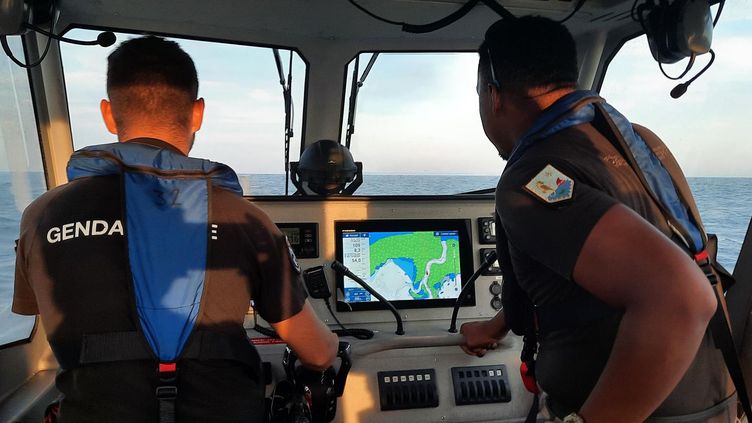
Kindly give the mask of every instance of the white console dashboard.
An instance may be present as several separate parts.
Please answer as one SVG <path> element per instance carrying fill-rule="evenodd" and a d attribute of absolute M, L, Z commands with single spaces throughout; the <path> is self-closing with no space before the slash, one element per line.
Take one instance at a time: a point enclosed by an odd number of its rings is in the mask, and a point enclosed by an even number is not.
<path fill-rule="evenodd" d="M 333 329 L 339 328 L 332 314 L 346 327 L 368 329 L 375 333 L 372 339 L 340 338 L 351 344 L 352 364 L 343 394 L 338 403 L 335 422 L 392 422 L 396 419 L 413 422 L 522 422 L 528 414 L 533 396 L 524 389 L 519 373 L 521 340 L 512 334 L 482 358 L 466 355 L 458 346 L 462 339 L 461 334 L 448 332 L 457 290 L 481 264 L 484 254 L 495 247 L 494 207 L 493 196 L 452 196 L 448 197 L 361 197 L 314 199 L 300 198 L 292 199 L 256 198 L 251 200 L 265 211 L 287 236 L 296 252 L 302 271 L 322 265 L 331 297 L 332 311 L 328 310 L 323 299 L 309 298 L 319 317 Z M 499 310 L 502 278 L 497 264 L 483 271 L 470 289 L 469 304 L 459 309 L 457 328 L 465 321 L 488 319 Z M 251 311 L 246 322 L 248 332 L 264 361 L 271 363 L 272 380 L 269 389 L 285 376 L 281 363 L 285 345 L 253 329 L 254 325 L 269 326 Z M 365 291 L 331 269 L 333 260 L 341 260 L 357 274 L 362 274 L 394 303 L 404 323 L 404 335 L 397 335 L 394 315 Z M 387 247 L 375 248 L 377 240 L 395 251 L 388 260 L 390 265 L 409 254 L 409 263 L 395 273 L 383 265 Z M 411 287 L 403 290 L 391 289 L 384 278 L 400 274 Z M 443 251 L 438 246 L 433 258 L 425 257 L 425 249 L 435 248 L 420 242 L 433 236 L 440 239 Z M 385 237 L 400 236 L 384 243 Z M 370 259 L 379 263 L 360 263 Z M 384 266 L 380 276 L 378 266 Z"/>

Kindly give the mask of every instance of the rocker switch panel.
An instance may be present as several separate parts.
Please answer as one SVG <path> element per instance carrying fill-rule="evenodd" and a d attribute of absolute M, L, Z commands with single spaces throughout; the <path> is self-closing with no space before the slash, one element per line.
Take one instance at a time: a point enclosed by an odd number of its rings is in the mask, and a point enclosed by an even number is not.
<path fill-rule="evenodd" d="M 439 403 L 436 379 L 435 369 L 418 369 L 414 370 L 384 371 L 377 373 L 379 389 L 381 411 L 393 410 L 427 408 L 438 407 Z"/>
<path fill-rule="evenodd" d="M 508 380 L 507 370 L 505 365 L 493 365 L 487 366 L 455 367 L 451 369 L 455 400 L 456 406 L 464 405 L 509 402 L 511 401 L 511 393 Z"/>

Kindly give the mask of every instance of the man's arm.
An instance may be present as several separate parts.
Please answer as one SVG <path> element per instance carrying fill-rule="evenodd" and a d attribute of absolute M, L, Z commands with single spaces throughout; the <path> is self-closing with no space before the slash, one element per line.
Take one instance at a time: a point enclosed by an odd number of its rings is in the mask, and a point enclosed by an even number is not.
<path fill-rule="evenodd" d="M 595 387 L 579 412 L 588 423 L 642 422 L 663 402 L 680 380 L 692 362 L 717 304 L 710 284 L 697 265 L 676 245 L 630 209 L 622 205 L 615 205 L 608 210 L 596 224 L 588 236 L 575 264 L 573 278 L 576 283 L 611 306 L 623 309 L 624 313 L 610 357 Z"/>
<path fill-rule="evenodd" d="M 281 338 L 295 351 L 303 365 L 311 369 L 324 370 L 332 365 L 337 353 L 338 345 L 338 338 L 316 315 L 307 299 L 301 311 L 287 319 L 271 324 Z"/>
<path fill-rule="evenodd" d="M 12 311 L 17 314 L 24 315 L 35 315 L 39 313 L 36 297 L 31 285 L 28 273 L 27 256 L 26 234 L 24 230 L 30 230 L 28 224 L 26 224 L 26 214 L 22 220 L 20 239 L 16 241 L 16 256 L 15 269 L 14 290 L 12 306 Z"/>

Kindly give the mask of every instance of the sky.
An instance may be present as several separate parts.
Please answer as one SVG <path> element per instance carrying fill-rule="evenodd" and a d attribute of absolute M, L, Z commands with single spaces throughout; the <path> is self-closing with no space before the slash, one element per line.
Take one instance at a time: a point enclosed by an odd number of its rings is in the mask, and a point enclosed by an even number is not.
<path fill-rule="evenodd" d="M 364 172 L 399 174 L 463 174 L 498 175 L 505 165 L 484 134 L 478 113 L 478 99 L 476 91 L 477 57 L 475 53 L 413 55 L 397 54 L 381 54 L 358 94 L 358 106 L 351 150 L 355 159 L 364 162 Z"/>
<path fill-rule="evenodd" d="M 498 175 L 505 165 L 482 132 L 475 89 L 477 57 L 474 53 L 452 54 L 381 54 L 359 94 L 356 127 L 351 149 L 356 160 L 364 162 L 365 173 L 410 174 L 459 174 Z M 717 54 L 715 64 L 693 84 L 680 100 L 671 99 L 668 93 L 676 83 L 663 77 L 651 55 L 644 36 L 628 42 L 609 66 L 601 92 L 604 97 L 631 120 L 649 127 L 665 140 L 689 176 L 752 176 L 748 161 L 752 156 L 752 144 L 746 141 L 752 130 L 752 115 L 748 104 L 752 95 L 752 21 L 752 0 L 729 0 L 714 34 L 713 47 Z M 205 120 L 191 155 L 226 163 L 241 173 L 283 173 L 283 106 L 281 89 L 271 49 L 178 40 L 196 62 L 200 80 L 200 93 L 207 101 Z M 105 97 L 106 56 L 114 48 L 84 47 L 65 44 L 61 47 L 75 148 L 114 141 L 114 137 L 105 130 L 98 111 L 99 100 Z M 296 54 L 293 67 L 294 133 L 291 148 L 291 160 L 297 160 L 302 126 L 305 64 Z M 75 29 L 68 36 L 85 39 L 96 37 L 96 32 Z M 5 149 L 0 149 L 0 171 L 8 168 Z M 699 70 L 710 55 L 699 57 L 692 74 Z M 668 66 L 669 73 L 677 74 L 680 66 Z M 283 51 L 283 64 L 287 68 L 288 53 Z M 369 56 L 363 55 L 361 69 Z M 119 41 L 129 38 L 121 34 Z"/>

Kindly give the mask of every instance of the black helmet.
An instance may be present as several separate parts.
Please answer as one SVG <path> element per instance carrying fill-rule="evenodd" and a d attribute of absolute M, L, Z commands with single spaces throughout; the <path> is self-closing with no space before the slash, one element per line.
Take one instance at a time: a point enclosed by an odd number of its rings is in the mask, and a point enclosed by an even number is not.
<path fill-rule="evenodd" d="M 302 184 L 307 184 L 307 188 L 319 195 L 329 195 L 342 193 L 346 184 L 353 181 L 358 172 L 358 168 L 349 150 L 338 142 L 324 139 L 309 145 L 303 152 L 295 170 L 299 179 Z"/>

